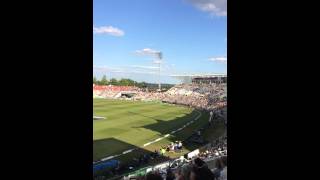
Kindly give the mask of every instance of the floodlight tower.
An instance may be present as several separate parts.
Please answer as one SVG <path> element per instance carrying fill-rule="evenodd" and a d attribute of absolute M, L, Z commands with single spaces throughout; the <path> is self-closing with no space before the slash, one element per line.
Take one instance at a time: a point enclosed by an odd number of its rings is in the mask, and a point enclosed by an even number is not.
<path fill-rule="evenodd" d="M 158 60 L 156 61 L 158 64 L 159 65 L 158 72 L 159 77 L 158 78 L 158 87 L 160 92 L 161 90 L 161 81 L 160 83 L 161 77 L 161 70 L 162 56 L 162 52 L 158 52 L 160 53 L 157 53 L 158 57 Z"/>

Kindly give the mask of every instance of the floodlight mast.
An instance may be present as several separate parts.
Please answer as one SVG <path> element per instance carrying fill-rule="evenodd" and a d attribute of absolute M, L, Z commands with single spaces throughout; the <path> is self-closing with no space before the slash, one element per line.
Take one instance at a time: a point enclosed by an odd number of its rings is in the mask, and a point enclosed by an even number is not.
<path fill-rule="evenodd" d="M 161 90 L 161 81 L 160 83 L 161 75 L 161 66 L 162 54 L 160 51 L 158 54 L 158 60 L 159 58 L 158 62 L 159 66 L 158 71 L 159 78 L 158 76 L 158 86 L 160 92 Z"/>

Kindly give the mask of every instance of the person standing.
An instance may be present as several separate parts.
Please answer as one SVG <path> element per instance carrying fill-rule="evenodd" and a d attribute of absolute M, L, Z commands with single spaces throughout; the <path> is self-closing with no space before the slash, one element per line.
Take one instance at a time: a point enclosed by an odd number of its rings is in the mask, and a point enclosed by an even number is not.
<path fill-rule="evenodd" d="M 209 124 L 210 127 L 212 123 L 212 121 L 213 113 L 214 112 L 210 111 Z"/>

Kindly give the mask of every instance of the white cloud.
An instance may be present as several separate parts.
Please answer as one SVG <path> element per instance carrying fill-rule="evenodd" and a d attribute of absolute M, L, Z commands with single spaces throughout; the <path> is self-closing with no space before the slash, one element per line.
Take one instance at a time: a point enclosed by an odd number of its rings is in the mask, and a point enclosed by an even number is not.
<path fill-rule="evenodd" d="M 134 70 L 136 71 L 132 71 L 128 73 L 142 74 L 157 74 L 157 72 L 148 72 L 140 71 Z"/>
<path fill-rule="evenodd" d="M 218 62 L 223 63 L 227 63 L 227 57 L 223 56 L 219 56 L 221 57 L 213 57 L 209 58 L 209 61 Z"/>
<path fill-rule="evenodd" d="M 145 48 L 141 50 L 136 50 L 135 53 L 139 55 L 148 55 L 157 56 L 160 52 L 160 51 L 148 48 Z"/>
<path fill-rule="evenodd" d="M 187 0 L 190 2 L 197 8 L 201 10 L 202 11 L 210 13 L 211 15 L 222 16 L 227 16 L 227 0 Z"/>
<path fill-rule="evenodd" d="M 93 29 L 93 33 L 96 34 L 106 34 L 114 36 L 122 36 L 124 35 L 124 31 L 120 29 L 110 26 L 106 26 L 96 27 L 94 25 Z"/>
<path fill-rule="evenodd" d="M 162 64 L 164 62 L 161 60 L 154 60 L 153 63 L 156 64 Z"/>
<path fill-rule="evenodd" d="M 104 72 L 124 72 L 124 69 L 120 68 L 113 68 L 105 66 L 93 66 L 93 70 L 95 71 Z"/>
<path fill-rule="evenodd" d="M 160 67 L 148 66 L 143 66 L 137 65 L 134 65 L 130 66 L 130 67 L 142 69 L 157 69 Z"/>

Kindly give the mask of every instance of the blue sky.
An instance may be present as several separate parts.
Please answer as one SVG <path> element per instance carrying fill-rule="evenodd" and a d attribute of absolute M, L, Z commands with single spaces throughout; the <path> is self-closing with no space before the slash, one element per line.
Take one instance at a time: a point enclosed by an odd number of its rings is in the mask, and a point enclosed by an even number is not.
<path fill-rule="evenodd" d="M 157 52 L 162 52 L 163 58 L 161 61 L 161 83 L 177 83 L 178 81 L 168 75 L 175 74 L 210 73 L 226 73 L 227 51 L 227 16 L 226 0 L 93 0 L 93 21 L 94 25 L 93 30 L 93 55 L 94 75 L 99 79 L 104 73 L 108 78 L 130 78 L 137 81 L 158 82 L 158 64 L 154 62 L 157 58 Z"/>

